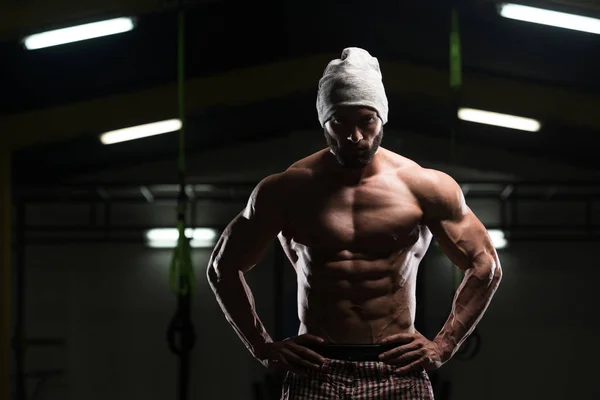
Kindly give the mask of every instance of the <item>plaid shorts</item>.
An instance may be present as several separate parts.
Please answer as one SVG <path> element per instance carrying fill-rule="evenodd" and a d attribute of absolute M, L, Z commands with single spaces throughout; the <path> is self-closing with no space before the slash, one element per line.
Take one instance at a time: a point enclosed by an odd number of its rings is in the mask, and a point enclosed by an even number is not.
<path fill-rule="evenodd" d="M 281 400 L 325 400 L 333 399 L 344 400 L 348 399 L 361 400 L 379 399 L 384 400 L 433 400 L 434 398 L 432 386 L 427 373 L 423 369 L 418 371 L 400 375 L 394 372 L 392 367 L 382 362 L 374 361 L 345 361 L 333 359 L 327 359 L 319 371 L 309 371 L 306 376 L 290 372 L 286 373 L 282 390 Z"/>

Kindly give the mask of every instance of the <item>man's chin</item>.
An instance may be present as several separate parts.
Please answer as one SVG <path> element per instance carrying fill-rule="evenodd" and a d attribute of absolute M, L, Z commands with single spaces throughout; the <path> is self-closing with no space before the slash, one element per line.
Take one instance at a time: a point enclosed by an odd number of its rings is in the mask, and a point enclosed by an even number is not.
<path fill-rule="evenodd" d="M 370 164 L 370 160 L 342 160 L 341 164 L 344 168 L 353 169 L 362 169 L 366 167 Z"/>

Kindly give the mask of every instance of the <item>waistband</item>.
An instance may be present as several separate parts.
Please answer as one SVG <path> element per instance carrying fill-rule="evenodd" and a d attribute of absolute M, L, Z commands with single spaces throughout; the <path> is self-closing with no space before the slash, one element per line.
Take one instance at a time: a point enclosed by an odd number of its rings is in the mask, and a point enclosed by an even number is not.
<path fill-rule="evenodd" d="M 379 361 L 378 356 L 386 351 L 394 348 L 398 346 L 397 344 L 324 344 L 311 344 L 304 346 L 316 352 L 325 358 L 349 361 Z"/>

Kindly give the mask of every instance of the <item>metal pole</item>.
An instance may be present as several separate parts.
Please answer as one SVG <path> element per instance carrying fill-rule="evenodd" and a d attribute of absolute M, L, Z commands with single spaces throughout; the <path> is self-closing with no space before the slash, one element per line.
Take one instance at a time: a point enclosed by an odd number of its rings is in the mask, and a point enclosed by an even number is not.
<path fill-rule="evenodd" d="M 193 347 L 193 340 L 191 332 L 191 309 L 190 305 L 191 295 L 178 295 L 178 305 L 182 324 L 181 341 L 182 346 L 180 355 L 179 372 L 178 399 L 183 400 L 189 399 L 189 386 L 190 364 L 190 353 Z"/>
<path fill-rule="evenodd" d="M 11 262 L 11 235 L 12 231 L 11 216 L 12 209 L 11 202 L 11 156 L 10 151 L 6 150 L 6 146 L 3 143 L 0 148 L 0 265 L 0 398 L 5 399 L 11 399 L 11 393 L 10 377 L 11 371 L 10 338 L 11 286 L 10 280 Z"/>
<path fill-rule="evenodd" d="M 25 204 L 17 200 L 15 224 L 16 230 L 15 245 L 15 273 L 16 277 L 15 296 L 15 321 L 13 342 L 14 354 L 14 366 L 16 378 L 15 383 L 15 392 L 17 400 L 26 400 L 27 398 L 24 375 L 25 343 L 24 310 L 25 296 L 24 292 L 25 288 L 24 280 L 25 276 L 25 210 Z"/>

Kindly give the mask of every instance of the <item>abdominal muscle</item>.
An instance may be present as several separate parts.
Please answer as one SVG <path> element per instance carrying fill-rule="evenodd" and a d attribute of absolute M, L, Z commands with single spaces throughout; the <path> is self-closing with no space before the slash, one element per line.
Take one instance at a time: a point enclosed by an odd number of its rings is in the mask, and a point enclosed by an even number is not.
<path fill-rule="evenodd" d="M 297 265 L 298 281 L 298 298 L 300 326 L 299 334 L 308 333 L 321 337 L 330 343 L 345 344 L 372 344 L 377 343 L 387 336 L 397 333 L 414 332 L 416 273 L 419 261 L 408 252 L 393 259 L 371 260 L 342 260 L 302 266 Z"/>

